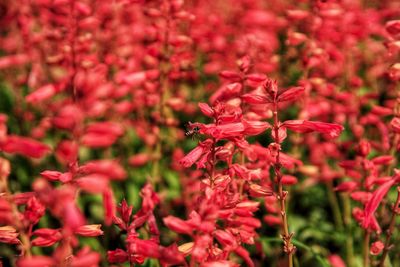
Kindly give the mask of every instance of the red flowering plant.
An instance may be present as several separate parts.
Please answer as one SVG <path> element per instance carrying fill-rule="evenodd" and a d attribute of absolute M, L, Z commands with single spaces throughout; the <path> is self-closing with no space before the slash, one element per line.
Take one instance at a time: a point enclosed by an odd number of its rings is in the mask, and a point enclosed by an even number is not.
<path fill-rule="evenodd" d="M 5 0 L 0 5 L 0 265 L 5 266 L 314 266 L 400 266 L 398 245 L 399 193 L 400 106 L 399 98 L 400 4 L 395 1 L 361 1 L 355 0 L 299 1 L 223 0 L 210 1 L 156 0 L 39 0 L 35 1 Z"/>

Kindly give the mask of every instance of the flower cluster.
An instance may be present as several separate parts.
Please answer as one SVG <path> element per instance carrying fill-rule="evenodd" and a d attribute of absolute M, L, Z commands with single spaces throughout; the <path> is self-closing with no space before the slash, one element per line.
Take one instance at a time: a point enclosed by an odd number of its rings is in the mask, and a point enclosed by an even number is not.
<path fill-rule="evenodd" d="M 208 267 L 231 266 L 400 266 L 400 248 L 395 246 L 400 205 L 400 172 L 398 168 L 400 144 L 400 4 L 395 1 L 328 0 L 299 1 L 226 0 L 204 1 L 164 0 L 39 0 L 35 1 L 5 0 L 0 5 L 0 266 L 32 267 L 37 266 L 195 266 Z"/>

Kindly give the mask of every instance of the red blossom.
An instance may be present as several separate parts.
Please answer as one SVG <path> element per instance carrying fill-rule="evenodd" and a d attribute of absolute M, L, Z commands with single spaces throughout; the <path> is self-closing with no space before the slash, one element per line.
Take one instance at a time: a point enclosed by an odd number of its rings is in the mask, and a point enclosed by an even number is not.
<path fill-rule="evenodd" d="M 331 137 L 331 138 L 335 138 L 339 136 L 342 131 L 344 130 L 343 126 L 336 124 L 321 122 L 316 121 L 296 120 L 288 120 L 283 123 L 282 126 L 287 128 L 296 132 L 305 133 L 307 133 L 315 131 L 325 134 Z"/>
<path fill-rule="evenodd" d="M 37 158 L 43 158 L 46 154 L 50 152 L 50 147 L 42 143 L 27 137 L 23 137 L 14 135 L 9 135 L 4 141 L 0 142 L 0 150 L 9 153 L 14 153 L 23 155 L 28 157 Z"/>

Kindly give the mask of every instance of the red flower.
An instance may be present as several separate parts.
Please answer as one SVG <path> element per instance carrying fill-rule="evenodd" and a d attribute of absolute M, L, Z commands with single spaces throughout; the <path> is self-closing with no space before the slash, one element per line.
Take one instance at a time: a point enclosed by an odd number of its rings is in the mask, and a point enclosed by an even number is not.
<path fill-rule="evenodd" d="M 44 101 L 52 97 L 56 93 L 56 89 L 54 85 L 52 84 L 47 84 L 37 89 L 33 92 L 26 96 L 26 101 L 33 104 Z"/>
<path fill-rule="evenodd" d="M 377 241 L 373 243 L 372 244 L 370 248 L 370 253 L 373 255 L 379 255 L 381 253 L 385 246 L 383 242 L 381 241 Z"/>
<path fill-rule="evenodd" d="M 99 228 L 101 228 L 101 224 L 94 224 L 90 225 L 83 225 L 79 227 L 75 230 L 75 234 L 82 235 L 80 236 L 93 237 L 98 236 L 103 234 L 103 231 Z"/>
<path fill-rule="evenodd" d="M 30 138 L 13 135 L 9 135 L 2 143 L 0 140 L 0 150 L 9 153 L 15 153 L 34 158 L 41 158 L 47 154 L 50 150 L 50 147 L 42 143 Z"/>
<path fill-rule="evenodd" d="M 110 263 L 123 263 L 128 261 L 128 255 L 124 250 L 120 249 L 115 249 L 117 250 L 109 251 L 107 253 L 107 258 Z"/>
<path fill-rule="evenodd" d="M 193 231 L 192 227 L 187 222 L 182 220 L 182 219 L 172 216 L 168 216 L 163 219 L 163 220 L 166 226 L 175 232 L 179 233 L 188 234 L 190 235 Z"/>
<path fill-rule="evenodd" d="M 381 185 L 378 189 L 374 191 L 371 198 L 367 203 L 365 206 L 364 211 L 364 218 L 362 223 L 362 227 L 366 229 L 370 228 L 375 226 L 375 219 L 374 214 L 379 205 L 391 187 L 396 183 L 396 179 L 392 179 Z"/>
<path fill-rule="evenodd" d="M 11 226 L 1 226 L 0 229 L 0 242 L 2 243 L 15 244 L 19 244 L 20 242 L 18 238 L 17 238 L 19 234 L 17 233 L 16 229 Z"/>
<path fill-rule="evenodd" d="M 337 124 L 321 122 L 317 121 L 295 120 L 288 120 L 283 123 L 282 126 L 287 128 L 296 132 L 305 133 L 307 133 L 315 131 L 325 134 L 333 138 L 337 138 L 344 129 L 345 128 L 342 126 Z"/>
<path fill-rule="evenodd" d="M 181 165 L 187 168 L 191 166 L 200 159 L 200 158 L 205 152 L 209 151 L 212 141 L 209 139 L 201 143 L 195 148 L 191 151 L 183 158 L 179 161 Z"/>
<path fill-rule="evenodd" d="M 33 240 L 32 243 L 33 246 L 40 246 L 45 247 L 50 246 L 54 244 L 62 239 L 62 236 L 59 230 L 60 229 L 58 229 L 41 228 L 33 232 L 32 234 L 38 237 Z"/>

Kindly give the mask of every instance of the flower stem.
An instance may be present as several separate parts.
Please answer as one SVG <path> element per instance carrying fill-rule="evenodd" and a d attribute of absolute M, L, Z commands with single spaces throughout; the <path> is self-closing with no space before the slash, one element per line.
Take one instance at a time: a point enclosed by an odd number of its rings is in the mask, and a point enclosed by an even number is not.
<path fill-rule="evenodd" d="M 348 195 L 344 194 L 341 194 L 343 206 L 344 218 L 344 223 L 346 230 L 346 260 L 347 264 L 349 267 L 353 267 L 354 265 L 354 254 L 353 243 L 351 219 L 351 203 Z"/>
<path fill-rule="evenodd" d="M 396 187 L 398 192 L 396 201 L 392 209 L 392 214 L 388 230 L 387 231 L 385 245 L 384 247 L 382 256 L 380 260 L 379 267 L 384 267 L 385 260 L 387 256 L 390 249 L 390 241 L 395 227 L 395 223 L 396 215 L 398 215 L 400 212 L 400 187 Z"/>
<path fill-rule="evenodd" d="M 274 168 L 275 176 L 278 182 L 278 198 L 280 206 L 280 210 L 282 221 L 282 238 L 284 245 L 284 251 L 288 256 L 288 266 L 293 267 L 293 255 L 296 249 L 291 240 L 293 235 L 289 233 L 288 221 L 287 217 L 286 206 L 286 199 L 288 192 L 283 190 L 282 177 L 281 171 L 280 154 L 278 148 L 277 154 L 275 160 Z M 279 129 L 278 110 L 278 106 L 275 102 L 273 113 L 274 124 L 273 128 L 274 134 L 274 139 L 275 143 L 279 145 L 280 142 L 279 137 Z"/>
<path fill-rule="evenodd" d="M 343 227 L 342 216 L 338 200 L 335 193 L 333 188 L 332 181 L 329 181 L 326 183 L 327 187 L 328 199 L 330 203 L 332 209 L 333 217 L 336 227 L 341 231 L 343 231 Z"/>
<path fill-rule="evenodd" d="M 370 236 L 370 232 L 367 228 L 364 233 L 363 248 L 363 267 L 367 267 L 370 266 L 369 259 L 369 250 Z"/>

